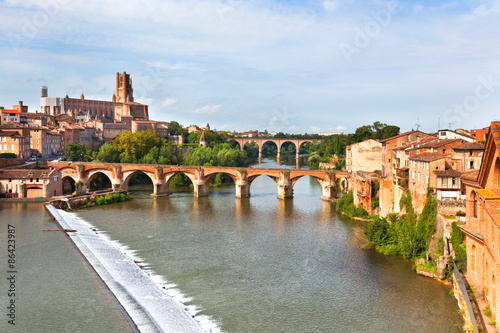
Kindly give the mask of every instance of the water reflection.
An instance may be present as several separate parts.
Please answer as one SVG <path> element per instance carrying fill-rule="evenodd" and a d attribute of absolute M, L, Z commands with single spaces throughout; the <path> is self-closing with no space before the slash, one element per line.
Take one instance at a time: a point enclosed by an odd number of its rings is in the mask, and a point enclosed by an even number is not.
<path fill-rule="evenodd" d="M 415 332 L 460 332 L 461 319 L 455 299 L 448 295 L 449 289 L 435 281 L 417 276 L 411 269 L 411 265 L 397 257 L 383 256 L 371 250 L 362 250 L 364 224 L 336 216 L 334 203 L 320 200 L 321 187 L 315 179 L 303 177 L 295 183 L 295 199 L 278 200 L 276 183 L 268 177 L 257 177 L 252 183 L 251 198 L 238 199 L 224 189 L 212 189 L 208 198 L 194 198 L 191 193 L 178 193 L 167 198 L 147 199 L 136 195 L 133 201 L 116 205 L 114 209 L 126 218 L 118 224 L 110 223 L 113 219 L 112 211 L 88 210 L 80 215 L 108 232 L 110 236 L 136 249 L 153 270 L 178 286 L 193 301 L 187 303 L 203 307 L 201 313 L 218 319 L 223 330 L 229 332 Z M 277 164 L 271 160 L 264 160 L 261 167 L 273 167 Z M 150 204 L 148 200 L 157 200 L 157 207 Z M 156 235 L 150 240 L 143 235 Z"/>

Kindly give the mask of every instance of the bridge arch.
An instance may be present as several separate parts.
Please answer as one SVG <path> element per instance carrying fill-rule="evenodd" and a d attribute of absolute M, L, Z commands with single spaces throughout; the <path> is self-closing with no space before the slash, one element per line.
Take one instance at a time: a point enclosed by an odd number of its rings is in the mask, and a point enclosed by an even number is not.
<path fill-rule="evenodd" d="M 176 174 L 183 174 L 188 177 L 193 185 L 195 184 L 195 174 L 187 171 L 170 171 L 162 173 L 160 180 L 161 184 L 159 188 L 159 193 L 169 193 L 169 187 L 171 182 L 173 178 Z"/>
<path fill-rule="evenodd" d="M 232 179 L 235 184 L 237 180 L 237 174 L 225 171 L 216 172 L 218 171 L 214 171 L 204 174 L 204 175 L 207 182 L 210 183 L 211 179 L 214 177 L 218 174 L 223 174 L 228 176 Z"/>
<path fill-rule="evenodd" d="M 128 170 L 123 172 L 123 181 L 121 185 L 121 188 L 128 190 L 130 179 L 136 174 L 140 172 L 144 173 L 145 174 L 150 178 L 153 185 L 154 187 L 155 181 L 154 174 L 151 172 L 147 170 L 135 169 L 137 170 Z"/>
<path fill-rule="evenodd" d="M 63 175 L 61 179 L 62 183 L 62 187 L 63 195 L 69 195 L 76 191 L 76 184 L 75 186 L 76 180 L 70 175 L 65 175 L 64 177 Z"/>
<path fill-rule="evenodd" d="M 93 171 L 87 179 L 86 184 L 87 182 L 87 188 L 90 190 L 96 190 L 100 188 L 96 187 L 98 185 L 92 182 L 101 175 L 105 177 L 107 180 L 106 184 L 110 186 L 108 187 L 112 187 L 113 181 L 112 183 L 112 178 L 110 177 L 108 172 L 103 172 L 103 170 L 96 170 L 98 171 Z M 99 178 L 98 182 L 98 184 L 100 180 L 103 180 Z"/>

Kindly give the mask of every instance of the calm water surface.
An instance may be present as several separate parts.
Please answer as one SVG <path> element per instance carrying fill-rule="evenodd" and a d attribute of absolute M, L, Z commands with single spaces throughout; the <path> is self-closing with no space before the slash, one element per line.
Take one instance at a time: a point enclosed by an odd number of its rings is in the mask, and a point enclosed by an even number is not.
<path fill-rule="evenodd" d="M 177 192 L 168 197 L 153 198 L 148 195 L 153 190 L 137 187 L 132 201 L 79 212 L 80 216 L 133 250 L 149 264 L 151 269 L 179 288 L 204 315 L 210 315 L 226 332 L 461 332 L 462 321 L 456 301 L 449 293 L 451 288 L 431 279 L 416 275 L 411 269 L 411 264 L 397 257 L 381 255 L 371 250 L 362 250 L 364 225 L 338 216 L 333 204 L 320 200 L 321 188 L 316 180 L 304 176 L 294 187 L 294 199 L 285 201 L 277 199 L 277 186 L 269 177 L 259 177 L 251 184 L 251 199 L 234 199 L 234 186 L 211 188 L 209 198 L 194 198 L 190 192 Z M 67 313 L 77 325 L 88 324 L 85 316 L 75 316 L 80 303 L 100 310 L 93 312 L 93 323 L 106 332 L 119 331 L 123 326 L 121 317 L 114 311 L 81 261 L 64 238 L 59 233 L 43 233 L 39 230 L 51 223 L 43 213 L 32 213 L 43 217 L 34 228 L 16 216 L 24 212 L 26 207 L 2 205 L 2 239 L 5 239 L 4 216 L 25 225 L 24 234 L 31 237 L 24 254 L 25 272 L 31 277 L 22 284 L 27 296 L 25 307 L 30 310 L 23 317 L 45 323 L 49 332 L 64 326 Z M 261 167 L 276 167 L 275 161 L 265 160 Z M 59 295 L 57 286 L 63 286 L 65 291 Z M 43 319 L 48 315 L 60 320 Z"/>

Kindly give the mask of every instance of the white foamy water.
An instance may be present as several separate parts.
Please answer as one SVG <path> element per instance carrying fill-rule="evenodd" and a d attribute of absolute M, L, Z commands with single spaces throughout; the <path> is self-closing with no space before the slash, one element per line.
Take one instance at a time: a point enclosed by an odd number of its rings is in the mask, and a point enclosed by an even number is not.
<path fill-rule="evenodd" d="M 69 233 L 70 237 L 124 307 L 141 332 L 153 332 L 157 331 L 170 332 L 221 332 L 219 326 L 210 317 L 203 315 L 195 316 L 199 311 L 196 306 L 183 304 L 192 300 L 177 289 L 175 284 L 170 283 L 149 269 L 147 264 L 134 251 L 116 241 L 111 239 L 104 233 L 98 230 L 88 222 L 80 218 L 75 214 L 56 209 L 50 205 L 46 207 L 63 228 L 76 229 L 77 233 Z"/>

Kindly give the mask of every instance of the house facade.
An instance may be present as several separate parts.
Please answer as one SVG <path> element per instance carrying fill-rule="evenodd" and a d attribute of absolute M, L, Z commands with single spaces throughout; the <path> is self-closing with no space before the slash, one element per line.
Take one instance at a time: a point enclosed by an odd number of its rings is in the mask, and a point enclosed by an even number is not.
<path fill-rule="evenodd" d="M 465 187 L 466 195 L 466 224 L 461 227 L 466 236 L 467 266 L 467 279 L 475 288 L 479 292 L 484 291 L 485 298 L 496 319 L 500 318 L 500 285 L 499 281 L 500 267 L 499 263 L 500 257 L 500 122 L 492 122 L 488 134 L 481 166 L 478 172 L 472 172 L 461 178 Z M 500 327 L 497 320 L 497 329 Z"/>

